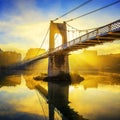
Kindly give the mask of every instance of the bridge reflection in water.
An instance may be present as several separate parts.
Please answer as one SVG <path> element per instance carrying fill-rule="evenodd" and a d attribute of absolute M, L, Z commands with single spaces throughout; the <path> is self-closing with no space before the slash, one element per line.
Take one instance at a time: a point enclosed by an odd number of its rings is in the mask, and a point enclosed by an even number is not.
<path fill-rule="evenodd" d="M 65 84 L 53 83 L 48 83 L 48 92 L 49 100 L 48 98 L 49 102 L 48 100 L 49 104 L 49 116 L 50 120 L 54 120 L 54 108 L 56 107 L 62 114 L 62 120 L 88 120 L 86 119 L 85 119 L 76 112 L 71 108 L 70 107 L 68 104 L 69 104 L 68 98 L 69 96 L 68 97 L 69 93 L 69 85 L 67 84 L 63 85 Z"/>
<path fill-rule="evenodd" d="M 1 79 L 0 83 L 0 87 L 4 89 L 4 86 L 8 87 L 8 89 L 7 91 L 12 91 L 13 92 L 10 98 L 9 98 L 10 101 L 8 101 L 8 99 L 3 100 L 4 101 L 6 101 L 5 104 L 6 109 L 9 107 L 9 102 L 12 101 L 13 102 L 11 107 L 17 107 L 15 111 L 11 108 L 9 108 L 10 112 L 4 111 L 4 110 L 1 106 L 0 113 L 0 119 L 6 120 L 7 119 L 12 120 L 12 119 L 16 120 L 20 120 L 22 118 L 23 120 L 28 118 L 31 120 L 45 119 L 54 120 L 58 119 L 58 120 L 86 120 L 71 108 L 70 108 L 68 99 L 69 95 L 69 83 L 65 82 L 60 83 L 54 82 L 56 83 L 50 82 L 48 82 L 47 89 L 46 89 L 40 85 L 40 81 L 36 81 L 33 79 L 30 78 L 33 76 L 26 75 L 22 76 L 26 79 L 25 80 L 24 82 L 21 78 L 21 75 L 12 75 L 10 76 L 6 76 L 2 78 Z M 21 104 L 21 96 L 23 100 L 24 103 L 24 100 L 25 99 L 26 99 L 26 91 L 28 91 L 26 87 L 26 84 L 29 89 L 37 91 L 34 93 L 36 94 L 37 92 L 41 94 L 36 96 L 39 97 L 36 99 L 41 99 L 40 97 L 42 96 L 46 101 L 46 102 L 48 105 L 48 110 L 47 110 L 43 108 L 42 108 L 45 113 L 46 114 L 49 110 L 48 117 L 45 115 L 40 117 L 34 114 L 30 114 L 25 112 L 24 109 L 27 109 L 23 107 L 21 112 L 19 111 L 20 107 L 19 105 L 20 103 L 22 108 L 22 106 L 26 106 L 26 102 L 25 105 L 22 105 L 23 103 Z M 14 103 L 16 100 L 20 102 L 18 103 Z M 36 104 L 35 108 L 31 108 L 34 109 L 39 105 Z M 9 89 L 13 86 L 14 87 L 10 90 Z M 18 98 L 17 98 L 13 96 L 18 96 Z M 32 99 L 34 98 L 30 97 L 29 99 Z M 20 92 L 21 90 L 21 93 L 18 93 L 18 91 Z M 30 112 L 33 110 L 29 110 Z M 57 117 L 56 119 L 56 115 L 57 113 Z M 47 85 L 47 82 L 43 82 L 46 83 Z M 28 99 L 28 104 L 29 102 L 29 100 Z M 25 98 L 23 98 L 23 96 L 25 97 Z M 4 98 L 5 97 L 1 98 L 4 99 Z M 7 105 L 6 103 L 7 102 L 8 102 Z M 24 117 L 24 118 L 21 117 L 25 116 Z M 8 95 L 9 97 L 9 92 Z M 1 103 L 2 99 L 0 102 Z M 1 113 L 3 112 L 4 114 Z M 31 94 L 33 94 L 32 92 Z M 57 118 L 59 117 L 59 119 Z M 20 90 L 17 90 L 18 89 Z M 15 90 L 17 91 L 14 91 Z M 23 93 L 24 91 L 24 94 Z"/>
<path fill-rule="evenodd" d="M 99 74 L 93 75 L 87 75 L 86 73 L 85 77 L 86 79 L 80 83 L 79 83 L 76 88 L 74 85 L 69 85 L 69 83 L 63 83 L 49 82 L 49 83 L 41 81 L 35 81 L 31 75 L 23 75 L 21 78 L 21 75 L 14 76 L 14 75 L 3 78 L 0 78 L 0 119 L 3 120 L 8 120 L 6 119 L 13 120 L 27 120 L 25 119 L 34 120 L 87 120 L 84 118 L 95 120 L 115 120 L 113 119 L 119 120 L 120 117 L 119 112 L 120 109 L 119 104 L 120 96 L 119 98 L 120 88 L 120 80 L 119 82 L 120 76 L 118 75 L 110 75 L 112 74 L 104 75 L 97 75 Z M 41 108 L 40 104 L 42 104 L 45 114 L 43 112 Z M 43 102 L 41 103 L 40 102 L 37 97 Z M 108 109 L 112 108 L 112 110 Z M 37 93 L 38 95 L 35 94 Z"/>
<path fill-rule="evenodd" d="M 76 112 L 75 113 L 74 109 L 70 108 L 68 99 L 69 97 L 69 83 L 65 82 L 67 83 L 61 82 L 63 83 L 58 82 L 60 83 L 54 82 L 56 83 L 52 82 L 48 82 L 48 94 L 47 92 L 44 88 L 40 86 L 41 85 L 35 87 L 44 98 L 46 99 L 49 106 L 49 120 L 54 120 L 55 118 L 54 119 L 55 115 L 54 116 L 55 109 L 61 117 L 62 120 L 88 120 L 84 118 Z"/>

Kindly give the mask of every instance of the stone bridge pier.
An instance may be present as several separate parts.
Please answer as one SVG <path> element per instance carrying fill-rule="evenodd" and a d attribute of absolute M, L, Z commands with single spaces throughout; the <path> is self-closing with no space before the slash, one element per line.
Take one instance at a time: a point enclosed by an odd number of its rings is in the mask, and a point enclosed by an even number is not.
<path fill-rule="evenodd" d="M 60 52 L 53 54 L 49 55 L 48 60 L 48 76 L 55 76 L 62 72 L 67 73 L 69 73 L 69 67 L 68 58 L 68 54 L 64 52 L 60 51 Z M 68 43 L 67 42 L 67 34 L 66 29 L 66 25 L 65 21 L 64 23 L 55 23 L 52 21 L 51 20 L 50 27 L 49 42 L 49 51 L 50 51 L 54 50 L 55 46 L 55 36 L 56 34 L 60 34 L 62 37 L 62 44 Z"/>

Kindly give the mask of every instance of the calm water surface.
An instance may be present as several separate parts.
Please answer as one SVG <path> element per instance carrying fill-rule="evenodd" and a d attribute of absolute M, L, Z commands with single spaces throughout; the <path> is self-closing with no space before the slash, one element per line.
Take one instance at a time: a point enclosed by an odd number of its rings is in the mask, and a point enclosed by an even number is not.
<path fill-rule="evenodd" d="M 69 83 L 57 83 L 49 82 L 49 83 L 41 81 L 36 81 L 34 80 L 32 75 L 13 75 L 5 77 L 0 78 L 0 120 L 27 120 L 25 119 L 32 120 L 54 120 L 52 119 L 59 120 L 87 120 L 85 119 L 92 120 L 120 120 L 120 113 L 119 115 L 120 109 L 120 75 L 118 74 L 84 74 L 81 76 L 84 76 L 85 80 L 81 82 L 77 83 L 67 84 Z"/>

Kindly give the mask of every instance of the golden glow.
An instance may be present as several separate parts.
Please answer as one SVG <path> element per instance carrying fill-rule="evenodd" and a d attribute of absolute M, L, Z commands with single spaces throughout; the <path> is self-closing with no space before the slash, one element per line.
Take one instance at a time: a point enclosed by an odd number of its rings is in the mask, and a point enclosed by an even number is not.
<path fill-rule="evenodd" d="M 0 23 L 3 24 L 3 28 L 7 26 L 9 26 L 11 30 L 6 34 L 16 39 L 16 42 L 11 41 L 11 42 L 5 44 L 1 44 L 0 42 L 0 48 L 4 50 L 8 50 L 17 51 L 25 55 L 25 52 L 30 48 L 39 48 L 42 41 L 43 40 L 47 30 L 49 26 L 49 22 L 45 22 L 42 21 L 38 22 L 32 22 L 16 25 L 15 23 L 14 27 L 10 25 L 12 23 Z M 93 47 L 88 48 L 88 49 L 97 50 L 99 55 L 100 54 L 120 53 L 120 41 L 114 41 L 116 42 L 108 43 L 101 45 Z M 78 29 L 84 29 L 93 28 L 97 26 L 101 26 L 100 23 L 95 23 L 97 22 L 90 20 L 89 22 L 92 24 L 85 25 L 83 24 L 87 21 L 86 20 L 82 20 L 82 21 L 75 22 L 72 26 L 77 26 Z M 57 38 L 55 44 L 55 46 L 57 46 L 61 45 L 61 35 L 59 34 L 54 37 Z M 71 32 L 69 32 L 67 37 L 68 41 L 73 40 L 71 39 L 78 37 Z M 47 38 L 47 43 L 43 45 L 43 48 L 48 49 L 48 42 L 49 38 Z M 10 41 L 11 39 L 12 38 L 5 37 L 6 41 Z M 82 34 L 84 33 L 79 33 Z"/>
<path fill-rule="evenodd" d="M 71 69 L 72 70 L 76 71 L 75 72 L 79 71 L 79 69 L 86 69 L 87 67 L 87 69 L 96 67 L 97 65 L 98 67 L 97 53 L 96 51 L 90 51 L 92 50 L 89 51 L 85 50 L 81 53 L 78 52 L 77 54 L 71 54 L 69 57 L 69 61 Z"/>
<path fill-rule="evenodd" d="M 41 95 L 34 89 L 35 85 L 36 85 L 40 82 L 33 81 L 35 82 L 30 83 L 34 86 L 31 88 L 27 83 L 23 77 L 17 76 L 12 76 L 5 79 L 7 80 L 7 84 L 11 86 L 10 88 L 8 87 L 2 87 L 0 90 L 0 92 L 6 92 L 6 94 L 1 98 L 2 99 L 0 100 L 5 99 L 4 101 L 6 101 L 7 105 L 12 105 L 16 112 L 30 113 L 35 114 L 41 115 L 44 116 L 43 110 L 42 109 L 41 104 L 42 103 L 43 107 L 44 105 L 44 109 L 46 112 L 46 117 L 48 114 L 48 106 L 47 104 Z M 15 83 L 19 85 L 12 87 L 12 83 L 13 85 L 14 86 Z M 20 80 L 21 80 L 21 84 L 17 81 Z M 9 115 L 11 112 L 15 112 L 13 111 L 9 111 Z M 26 79 L 30 79 L 31 78 L 30 76 Z M 41 101 L 41 102 L 40 104 L 39 98 Z M 7 97 L 9 97 L 9 101 L 8 99 Z M 31 81 L 32 80 L 28 81 L 31 82 Z M 28 86 L 25 85 L 27 84 Z M 9 80 L 9 84 L 8 82 Z"/>
<path fill-rule="evenodd" d="M 55 34 L 54 38 L 55 40 L 55 48 L 61 45 L 62 45 L 62 36 L 59 34 Z"/>
<path fill-rule="evenodd" d="M 70 105 L 72 108 L 76 108 L 74 110 L 78 112 L 86 118 L 96 119 L 92 117 L 96 117 L 100 115 L 112 116 L 113 115 L 119 114 L 118 110 L 119 108 L 119 101 L 120 97 L 119 95 L 120 91 L 119 80 L 117 84 L 117 81 L 116 83 L 114 78 L 113 81 L 110 76 L 104 75 L 87 75 L 87 74 L 83 76 L 85 76 L 85 80 L 79 85 L 75 88 L 71 90 L 70 88 L 70 91 L 69 100 L 75 102 L 71 102 Z M 111 111 L 109 110 L 110 108 L 115 111 Z M 114 105 L 113 103 L 114 101 Z"/>

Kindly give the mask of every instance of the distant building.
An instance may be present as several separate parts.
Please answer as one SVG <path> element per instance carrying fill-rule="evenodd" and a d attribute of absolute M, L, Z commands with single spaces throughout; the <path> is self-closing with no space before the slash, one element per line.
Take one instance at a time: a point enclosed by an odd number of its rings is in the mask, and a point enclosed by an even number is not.
<path fill-rule="evenodd" d="M 0 53 L 2 53 L 3 52 L 1 48 L 0 49 Z"/>
<path fill-rule="evenodd" d="M 45 52 L 45 49 L 35 48 L 30 48 L 27 52 L 25 57 L 24 60 L 27 60 L 35 57 Z"/>
<path fill-rule="evenodd" d="M 5 67 L 10 65 L 15 64 L 21 61 L 21 54 L 19 53 L 7 51 L 3 52 L 0 52 L 0 67 Z"/>

